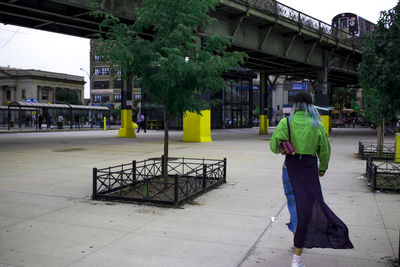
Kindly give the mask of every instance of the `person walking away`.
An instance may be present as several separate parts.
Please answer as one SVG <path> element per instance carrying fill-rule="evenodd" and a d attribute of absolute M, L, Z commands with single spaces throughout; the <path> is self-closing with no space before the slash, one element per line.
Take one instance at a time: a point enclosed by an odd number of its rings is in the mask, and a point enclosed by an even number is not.
<path fill-rule="evenodd" d="M 63 129 L 63 123 L 64 119 L 62 115 L 60 113 L 57 119 L 58 130 L 59 129 Z"/>
<path fill-rule="evenodd" d="M 138 128 L 137 133 L 139 133 L 140 129 L 143 129 L 145 134 L 146 132 L 145 119 L 144 115 L 141 113 L 140 112 L 138 123 Z"/>
<path fill-rule="evenodd" d="M 38 123 L 39 129 L 43 129 L 42 128 L 43 117 L 42 114 L 39 114 L 38 119 Z"/>
<path fill-rule="evenodd" d="M 321 121 L 321 117 L 313 104 L 311 95 L 305 92 L 300 92 L 294 98 L 294 104 L 289 120 L 291 132 L 291 141 L 296 153 L 295 155 L 286 155 L 285 162 L 291 186 L 293 190 L 297 214 L 297 225 L 294 237 L 294 253 L 292 263 L 292 267 L 306 267 L 301 257 L 303 248 L 319 248 L 350 249 L 354 247 L 349 238 L 349 232 L 347 227 L 332 211 L 324 201 L 320 184 L 319 176 L 323 176 L 328 168 L 331 150 L 329 140 L 326 132 Z M 284 119 L 280 121 L 273 134 L 270 141 L 270 148 L 272 152 L 277 154 L 280 152 L 278 147 L 282 141 L 288 140 L 288 130 L 287 120 Z"/>
<path fill-rule="evenodd" d="M 397 133 L 400 133 L 400 119 L 398 119 L 397 122 L 396 127 L 397 125 Z"/>
<path fill-rule="evenodd" d="M 80 118 L 79 114 L 76 114 L 75 117 L 76 128 L 79 128 L 80 130 Z"/>

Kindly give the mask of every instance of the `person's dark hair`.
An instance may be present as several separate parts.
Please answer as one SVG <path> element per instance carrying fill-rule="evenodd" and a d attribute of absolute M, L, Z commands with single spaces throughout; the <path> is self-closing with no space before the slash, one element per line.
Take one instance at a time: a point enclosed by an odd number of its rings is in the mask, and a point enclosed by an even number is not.
<path fill-rule="evenodd" d="M 312 98 L 310 94 L 306 92 L 299 92 L 301 93 L 297 93 L 293 98 L 293 102 L 302 102 L 308 104 L 313 104 Z"/>

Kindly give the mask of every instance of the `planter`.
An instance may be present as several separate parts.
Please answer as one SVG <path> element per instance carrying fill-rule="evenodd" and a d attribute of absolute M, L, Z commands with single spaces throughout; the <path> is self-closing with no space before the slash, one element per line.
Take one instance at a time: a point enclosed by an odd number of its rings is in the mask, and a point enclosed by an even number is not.
<path fill-rule="evenodd" d="M 377 144 L 372 142 L 363 142 L 359 141 L 359 154 L 361 158 L 361 159 L 365 159 L 369 158 L 373 159 L 394 160 L 395 156 L 395 144 L 393 143 L 384 144 L 382 153 L 383 154 L 379 155 L 378 154 Z"/>
<path fill-rule="evenodd" d="M 168 175 L 162 175 L 162 158 L 154 158 L 141 161 L 133 161 L 129 163 L 101 169 L 93 168 L 93 188 L 92 199 L 118 200 L 123 201 L 142 202 L 176 206 L 225 182 L 226 182 L 226 159 L 221 160 L 186 158 L 168 158 Z"/>
<path fill-rule="evenodd" d="M 366 164 L 366 173 L 368 180 L 370 186 L 372 191 L 380 190 L 381 191 L 389 191 L 400 192 L 400 164 L 396 163 L 392 161 L 383 161 L 375 162 L 370 158 L 368 158 Z"/>

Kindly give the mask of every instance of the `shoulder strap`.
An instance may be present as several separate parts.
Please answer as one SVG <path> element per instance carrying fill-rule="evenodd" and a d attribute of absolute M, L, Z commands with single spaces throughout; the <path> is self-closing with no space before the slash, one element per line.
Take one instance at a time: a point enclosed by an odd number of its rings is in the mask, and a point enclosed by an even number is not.
<path fill-rule="evenodd" d="M 288 116 L 286 119 L 287 119 L 287 125 L 289 138 L 289 142 L 291 142 L 291 137 L 290 124 Z"/>

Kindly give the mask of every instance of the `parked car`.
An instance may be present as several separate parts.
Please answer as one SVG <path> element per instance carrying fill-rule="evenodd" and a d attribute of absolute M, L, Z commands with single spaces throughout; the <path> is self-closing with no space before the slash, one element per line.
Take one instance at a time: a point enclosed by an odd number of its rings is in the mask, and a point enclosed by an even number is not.
<path fill-rule="evenodd" d="M 343 119 L 332 119 L 331 122 L 331 126 L 334 127 L 345 127 L 345 123 L 344 123 Z"/>

